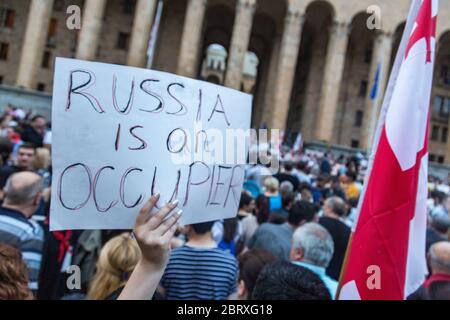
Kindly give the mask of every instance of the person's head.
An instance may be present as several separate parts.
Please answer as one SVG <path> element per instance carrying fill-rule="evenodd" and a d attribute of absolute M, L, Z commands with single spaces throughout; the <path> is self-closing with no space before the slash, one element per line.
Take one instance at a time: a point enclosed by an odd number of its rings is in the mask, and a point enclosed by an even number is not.
<path fill-rule="evenodd" d="M 428 261 L 432 274 L 441 274 L 450 275 L 450 242 L 446 241 L 442 241 L 444 242 L 439 242 L 432 245 L 429 250 L 428 257 Z"/>
<path fill-rule="evenodd" d="M 282 261 L 278 261 L 273 263 L 266 265 L 260 273 L 255 284 L 252 295 L 252 300 L 331 300 L 331 296 L 329 291 L 321 279 L 313 272 L 305 268 L 293 264 L 289 262 Z"/>
<path fill-rule="evenodd" d="M 321 174 L 317 177 L 316 182 L 316 187 L 318 188 L 322 188 L 327 184 L 328 180 L 328 176 L 324 174 Z"/>
<path fill-rule="evenodd" d="M 248 213 L 252 213 L 255 209 L 256 204 L 255 201 L 252 196 L 247 193 L 248 192 L 243 191 L 241 197 L 239 205 L 239 209 Z"/>
<path fill-rule="evenodd" d="M 211 236 L 211 230 L 214 223 L 214 221 L 210 221 L 212 222 L 209 222 L 194 224 L 186 226 L 186 231 L 189 239 L 191 239 L 195 237 Z"/>
<path fill-rule="evenodd" d="M 269 218 L 270 211 L 270 207 L 268 198 L 263 195 L 260 195 L 256 200 L 256 215 L 258 224 L 261 224 L 267 222 Z"/>
<path fill-rule="evenodd" d="M 292 205 L 289 211 L 288 219 L 288 223 L 294 227 L 298 227 L 308 222 L 314 221 L 316 218 L 316 212 L 317 214 L 316 207 L 311 203 L 303 200 L 297 202 Z"/>
<path fill-rule="evenodd" d="M 334 243 L 330 234 L 324 227 L 316 223 L 307 223 L 297 229 L 293 235 L 290 257 L 292 261 L 304 262 L 310 264 L 323 268 L 327 268 L 333 256 L 334 250 Z"/>
<path fill-rule="evenodd" d="M 445 236 L 449 232 L 450 228 L 450 218 L 447 216 L 438 216 L 438 215 L 431 218 L 431 227 L 436 231 L 441 234 Z"/>
<path fill-rule="evenodd" d="M 298 162 L 296 166 L 297 170 L 304 172 L 306 172 L 307 167 L 307 163 L 303 161 L 299 161 L 301 162 Z"/>
<path fill-rule="evenodd" d="M 326 217 L 335 218 L 341 218 L 345 216 L 346 214 L 346 208 L 345 203 L 341 198 L 337 197 L 331 197 L 326 200 L 324 204 L 323 209 L 324 214 Z"/>
<path fill-rule="evenodd" d="M 292 192 L 287 192 L 282 195 L 282 206 L 285 210 L 289 210 L 294 202 L 296 197 L 296 193 Z"/>
<path fill-rule="evenodd" d="M 287 193 L 292 192 L 294 191 L 294 187 L 293 184 L 289 181 L 284 181 L 280 184 L 280 188 L 279 189 L 282 196 L 282 197 Z"/>
<path fill-rule="evenodd" d="M 33 117 L 30 122 L 30 126 L 39 134 L 43 136 L 47 127 L 46 119 L 42 116 L 41 115 L 37 115 Z"/>
<path fill-rule="evenodd" d="M 33 144 L 26 143 L 22 145 L 18 148 L 18 149 L 16 157 L 16 165 L 21 168 L 26 170 L 30 170 L 33 169 L 36 153 L 36 149 Z"/>
<path fill-rule="evenodd" d="M 1 137 L 0 140 L 0 161 L 1 161 L 0 165 L 2 165 L 6 164 L 9 159 L 13 149 L 13 146 L 11 142 L 7 139 L 3 137 Z"/>
<path fill-rule="evenodd" d="M 234 239 L 238 230 L 238 225 L 239 221 L 238 218 L 231 218 L 229 219 L 224 219 L 223 224 L 223 240 L 228 243 L 231 243 Z"/>
<path fill-rule="evenodd" d="M 300 195 L 301 193 L 301 199 L 308 202 L 312 203 L 313 201 L 313 195 L 311 191 L 309 189 L 305 188 L 303 190 L 302 188 Z"/>
<path fill-rule="evenodd" d="M 38 207 L 41 199 L 43 187 L 43 181 L 40 176 L 32 172 L 20 172 L 14 174 L 9 177 L 4 188 L 4 200 L 3 205 L 6 207 L 14 208 L 21 212 L 27 217 L 31 217 Z"/>
<path fill-rule="evenodd" d="M 136 241 L 128 234 L 123 234 L 110 239 L 101 250 L 99 258 L 97 262 L 97 270 L 89 289 L 88 298 L 92 300 L 103 300 L 113 293 L 125 284 L 135 267 L 141 257 L 141 253 Z"/>
<path fill-rule="evenodd" d="M 268 264 L 276 261 L 276 257 L 270 253 L 261 249 L 252 249 L 238 256 L 239 273 L 238 284 L 238 295 L 239 299 L 244 300 L 249 299 L 252 295 L 253 290 L 258 276 L 262 269 Z"/>
<path fill-rule="evenodd" d="M 293 170 L 294 166 L 292 162 L 289 161 L 284 163 L 284 168 L 286 173 L 291 173 Z"/>
<path fill-rule="evenodd" d="M 279 190 L 279 181 L 275 178 L 271 176 L 269 177 L 267 177 L 264 181 L 264 186 L 266 191 L 272 193 L 277 193 Z"/>
<path fill-rule="evenodd" d="M 354 172 L 351 171 L 346 173 L 347 183 L 352 183 L 356 181 L 357 180 L 357 176 L 355 172 Z"/>
<path fill-rule="evenodd" d="M 0 300 L 32 300 L 33 296 L 31 291 L 28 287 L 28 270 L 26 265 L 22 258 L 22 255 L 20 251 L 8 245 L 2 244 L 0 242 Z"/>
<path fill-rule="evenodd" d="M 41 169 L 47 169 L 50 167 L 51 163 L 51 158 L 50 151 L 46 148 L 37 148 L 36 151 L 36 155 L 34 163 L 34 167 L 36 170 Z"/>

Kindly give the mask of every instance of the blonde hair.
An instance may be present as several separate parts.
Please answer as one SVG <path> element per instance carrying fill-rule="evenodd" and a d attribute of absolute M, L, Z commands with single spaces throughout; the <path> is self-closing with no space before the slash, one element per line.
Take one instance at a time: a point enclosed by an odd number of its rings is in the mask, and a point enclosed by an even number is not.
<path fill-rule="evenodd" d="M 264 187 L 265 187 L 267 191 L 274 193 L 274 192 L 278 192 L 279 188 L 279 182 L 276 178 L 272 177 L 267 177 L 264 181 Z"/>
<path fill-rule="evenodd" d="M 36 170 L 43 169 L 47 169 L 50 167 L 51 163 L 51 156 L 50 151 L 46 148 L 37 148 L 36 150 L 36 154 L 34 164 L 34 166 Z"/>
<path fill-rule="evenodd" d="M 88 299 L 93 300 L 104 300 L 121 287 L 125 285 L 127 276 L 133 271 L 141 256 L 140 250 L 135 240 L 126 235 L 121 235 L 111 239 L 105 244 L 100 253 L 99 259 L 97 263 L 97 271 L 91 283 L 88 294 Z"/>

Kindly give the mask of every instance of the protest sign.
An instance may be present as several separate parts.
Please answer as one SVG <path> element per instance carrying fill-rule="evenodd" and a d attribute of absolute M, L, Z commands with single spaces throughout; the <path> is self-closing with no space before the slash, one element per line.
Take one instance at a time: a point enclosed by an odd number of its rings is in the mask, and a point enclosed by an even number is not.
<path fill-rule="evenodd" d="M 138 211 L 152 194 L 160 193 L 161 197 L 158 206 L 177 199 L 183 212 L 181 224 L 189 224 L 234 217 L 237 213 L 244 176 L 244 167 L 247 155 L 252 100 L 251 96 L 231 89 L 204 82 L 157 71 L 70 59 L 56 58 L 52 111 L 53 148 L 52 153 L 53 167 L 52 198 L 50 222 L 51 230 L 82 229 L 132 229 Z"/>

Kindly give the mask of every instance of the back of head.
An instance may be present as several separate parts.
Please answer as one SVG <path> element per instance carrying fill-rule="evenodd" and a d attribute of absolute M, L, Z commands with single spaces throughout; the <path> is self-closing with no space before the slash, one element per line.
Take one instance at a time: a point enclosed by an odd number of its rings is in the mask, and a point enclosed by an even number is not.
<path fill-rule="evenodd" d="M 97 264 L 97 270 L 88 293 L 89 299 L 98 300 L 102 300 L 106 298 L 123 285 L 127 281 L 128 277 L 134 269 L 141 256 L 140 250 L 135 240 L 128 235 L 124 234 L 113 238 L 106 243 L 102 249 Z"/>
<path fill-rule="evenodd" d="M 275 178 L 271 176 L 269 177 L 267 177 L 264 181 L 264 186 L 267 192 L 268 191 L 274 193 L 274 192 L 278 192 L 279 188 L 279 181 Z"/>
<path fill-rule="evenodd" d="M 316 223 L 308 223 L 298 228 L 294 233 L 292 246 L 294 249 L 301 248 L 303 249 L 303 261 L 320 267 L 327 268 L 333 256 L 334 250 L 334 243 L 330 234 L 324 227 Z"/>
<path fill-rule="evenodd" d="M 261 195 L 256 199 L 257 215 L 257 220 L 258 224 L 261 224 L 267 222 L 270 212 L 270 208 L 269 201 L 267 197 L 263 195 Z"/>
<path fill-rule="evenodd" d="M 355 182 L 357 179 L 357 174 L 355 172 L 349 171 L 351 172 L 347 172 L 346 176 L 348 177 L 350 183 L 351 182 Z"/>
<path fill-rule="evenodd" d="M 344 217 L 346 214 L 346 208 L 345 203 L 341 198 L 337 197 L 331 197 L 326 200 L 325 205 L 329 207 L 333 213 L 340 217 Z"/>
<path fill-rule="evenodd" d="M 195 224 L 190 225 L 192 229 L 196 235 L 203 235 L 211 231 L 212 228 L 214 224 L 214 221 L 210 221 L 212 222 L 208 222 Z"/>
<path fill-rule="evenodd" d="M 290 172 L 293 170 L 294 166 L 294 164 L 292 162 L 288 161 L 284 163 L 284 167 L 285 171 L 289 173 Z"/>
<path fill-rule="evenodd" d="M 239 272 L 239 281 L 243 281 L 247 290 L 248 297 L 251 297 L 258 276 L 263 268 L 268 264 L 276 261 L 276 257 L 270 253 L 264 250 L 260 249 L 251 249 L 242 254 L 238 256 Z"/>
<path fill-rule="evenodd" d="M 292 183 L 291 182 L 286 180 L 287 181 L 283 181 L 280 185 L 280 189 L 279 189 L 282 196 L 286 194 L 287 193 L 292 192 L 294 191 L 294 187 Z"/>
<path fill-rule="evenodd" d="M 38 175 L 32 172 L 21 172 L 11 175 L 8 179 L 4 188 L 5 196 L 5 204 L 17 206 L 21 206 L 26 205 L 32 202 L 35 197 L 42 192 L 43 187 L 43 183 L 42 178 Z"/>
<path fill-rule="evenodd" d="M 450 242 L 446 241 L 438 242 L 434 244 L 430 247 L 429 254 L 429 263 L 431 270 L 433 274 L 443 274 L 450 275 Z"/>
<path fill-rule="evenodd" d="M 241 195 L 241 196 L 239 204 L 239 209 L 242 209 L 250 205 L 253 200 L 253 199 L 247 192 L 243 191 Z"/>
<path fill-rule="evenodd" d="M 437 215 L 432 217 L 431 224 L 432 228 L 436 230 L 438 232 L 442 234 L 447 234 L 450 229 L 450 218 L 447 216 L 443 216 Z"/>
<path fill-rule="evenodd" d="M 0 244 L 0 300 L 30 300 L 34 298 L 28 287 L 28 270 L 26 265 L 22 259 L 22 256 L 20 251 L 8 245 Z"/>
<path fill-rule="evenodd" d="M 298 226 L 302 224 L 303 223 L 312 221 L 315 217 L 317 212 L 315 207 L 312 203 L 305 201 L 302 200 L 297 202 L 292 205 L 289 211 L 288 221 L 291 225 Z"/>
<path fill-rule="evenodd" d="M 252 300 L 331 300 L 331 296 L 325 285 L 319 277 L 311 271 L 305 268 L 293 264 L 289 262 L 279 261 L 264 267 L 257 279 L 252 296 Z"/>

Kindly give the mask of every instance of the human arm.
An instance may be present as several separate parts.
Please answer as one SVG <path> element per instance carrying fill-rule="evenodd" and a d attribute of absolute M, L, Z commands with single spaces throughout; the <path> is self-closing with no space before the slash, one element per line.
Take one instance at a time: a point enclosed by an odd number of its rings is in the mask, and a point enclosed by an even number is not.
<path fill-rule="evenodd" d="M 142 255 L 132 274 L 120 295 L 118 300 L 150 300 L 155 292 L 162 277 L 170 256 L 170 244 L 178 225 L 178 221 L 181 215 L 181 210 L 167 218 L 170 214 L 177 206 L 177 202 L 168 204 L 162 208 L 155 214 L 151 216 L 151 212 L 159 199 L 159 195 L 150 197 L 150 199 L 139 212 L 134 229 L 134 234 L 140 248 Z"/>

